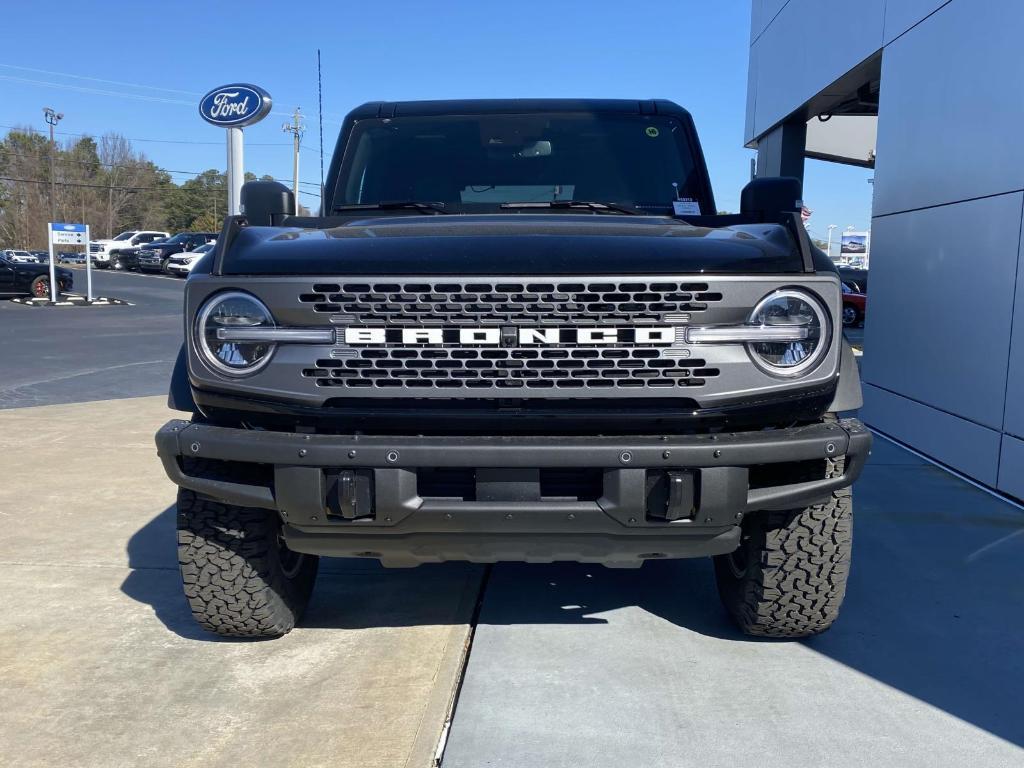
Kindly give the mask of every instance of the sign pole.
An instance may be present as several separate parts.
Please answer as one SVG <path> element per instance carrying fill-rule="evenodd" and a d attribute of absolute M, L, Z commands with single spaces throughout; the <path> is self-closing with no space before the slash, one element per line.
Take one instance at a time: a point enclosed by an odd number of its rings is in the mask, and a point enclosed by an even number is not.
<path fill-rule="evenodd" d="M 216 88 L 204 95 L 199 104 L 199 115 L 210 124 L 226 129 L 228 206 L 227 211 L 229 216 L 239 215 L 241 211 L 241 191 L 245 180 L 244 175 L 243 127 L 257 123 L 268 115 L 272 106 L 272 100 L 269 93 L 255 85 L 243 83 L 236 83 Z"/>
<path fill-rule="evenodd" d="M 90 239 L 90 232 L 89 225 L 86 225 L 85 230 L 86 271 L 87 287 L 87 300 L 90 304 L 93 300 L 92 287 L 91 260 L 91 257 L 89 245 Z"/>
<path fill-rule="evenodd" d="M 241 188 L 244 181 L 244 161 L 243 132 L 241 128 L 235 127 L 230 127 L 226 129 L 227 139 L 227 175 L 228 197 L 228 215 L 240 215 Z"/>
<path fill-rule="evenodd" d="M 56 303 L 58 299 L 57 292 L 56 275 L 53 232 L 55 223 L 51 222 L 48 225 L 49 268 L 49 277 L 51 302 Z"/>

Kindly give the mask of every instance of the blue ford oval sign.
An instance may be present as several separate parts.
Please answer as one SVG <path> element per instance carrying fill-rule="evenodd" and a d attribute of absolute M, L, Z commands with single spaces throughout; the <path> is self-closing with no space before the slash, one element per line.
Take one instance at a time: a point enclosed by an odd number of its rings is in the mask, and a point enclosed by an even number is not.
<path fill-rule="evenodd" d="M 265 117 L 271 109 L 272 101 L 269 93 L 255 85 L 238 83 L 219 87 L 206 94 L 200 102 L 199 111 L 204 120 L 216 126 L 229 128 L 252 125 Z"/>

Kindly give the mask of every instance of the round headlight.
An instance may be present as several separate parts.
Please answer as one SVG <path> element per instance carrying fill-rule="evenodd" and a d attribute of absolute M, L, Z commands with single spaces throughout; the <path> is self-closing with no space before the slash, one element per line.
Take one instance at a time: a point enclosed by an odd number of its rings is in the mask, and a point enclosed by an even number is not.
<path fill-rule="evenodd" d="M 793 328 L 800 338 L 789 341 L 770 341 L 750 343 L 748 347 L 752 360 L 763 370 L 775 376 L 794 377 L 804 375 L 817 366 L 828 349 L 831 331 L 827 313 L 818 300 L 806 293 L 797 290 L 783 289 L 768 295 L 755 307 L 748 321 L 752 325 L 770 328 Z"/>
<path fill-rule="evenodd" d="M 265 305 L 249 294 L 235 291 L 218 294 L 209 299 L 198 314 L 194 333 L 196 346 L 206 363 L 217 372 L 230 376 L 242 376 L 254 373 L 268 363 L 275 345 L 269 342 L 233 340 L 231 331 L 237 331 L 276 327 L 273 317 Z"/>

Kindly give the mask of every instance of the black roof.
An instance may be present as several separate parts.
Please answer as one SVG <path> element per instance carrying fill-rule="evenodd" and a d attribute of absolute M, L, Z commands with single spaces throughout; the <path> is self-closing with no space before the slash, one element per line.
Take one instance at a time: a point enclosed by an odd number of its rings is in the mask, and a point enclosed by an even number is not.
<path fill-rule="evenodd" d="M 690 115 L 683 108 L 668 100 L 586 99 L 467 99 L 463 100 L 437 100 L 386 102 L 369 102 L 353 109 L 349 116 L 357 119 L 405 116 L 418 116 L 464 114 L 503 114 L 549 112 L 606 112 L 630 114 L 657 114 Z"/>

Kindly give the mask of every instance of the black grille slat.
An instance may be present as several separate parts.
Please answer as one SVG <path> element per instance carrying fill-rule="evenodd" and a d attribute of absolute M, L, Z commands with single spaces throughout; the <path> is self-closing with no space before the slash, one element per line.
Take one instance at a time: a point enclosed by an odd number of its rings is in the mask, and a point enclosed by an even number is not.
<path fill-rule="evenodd" d="M 358 349 L 355 358 L 347 360 L 321 359 L 301 371 L 304 377 L 313 379 L 319 387 L 354 387 L 435 386 L 454 389 L 463 388 L 556 387 L 678 388 L 703 386 L 708 378 L 715 378 L 720 372 L 699 359 L 649 359 L 648 354 L 658 354 L 657 350 L 601 349 L 545 350 L 514 350 L 410 348 Z"/>
<path fill-rule="evenodd" d="M 396 327 L 413 327 L 429 322 L 457 325 L 475 324 L 609 325 L 640 321 L 663 322 L 665 313 L 677 312 L 697 313 L 722 300 L 722 294 L 711 290 L 707 283 L 642 282 L 618 282 L 520 284 L 516 283 L 464 283 L 340 284 L 318 283 L 299 295 L 299 302 L 322 314 L 351 313 L 353 325 L 384 325 Z"/>
<path fill-rule="evenodd" d="M 489 282 L 453 279 L 425 282 L 310 282 L 295 292 L 300 306 L 340 327 L 389 328 L 502 328 L 503 343 L 510 328 L 557 328 L 675 326 L 682 322 L 700 322 L 700 314 L 723 299 L 722 284 L 635 278 L 532 282 L 495 279 Z M 651 390 L 701 387 L 720 374 L 703 360 L 672 357 L 664 347 L 627 342 L 610 345 L 565 343 L 545 347 L 438 345 L 400 344 L 389 342 L 334 350 L 330 359 L 310 360 L 300 374 L 319 387 L 374 389 L 385 388 L 443 389 L 504 397 L 500 389 L 560 389 Z"/>

